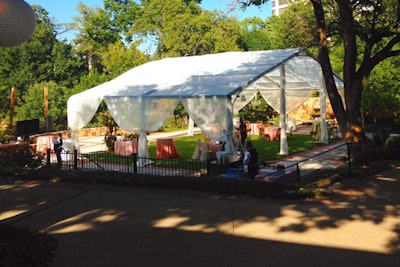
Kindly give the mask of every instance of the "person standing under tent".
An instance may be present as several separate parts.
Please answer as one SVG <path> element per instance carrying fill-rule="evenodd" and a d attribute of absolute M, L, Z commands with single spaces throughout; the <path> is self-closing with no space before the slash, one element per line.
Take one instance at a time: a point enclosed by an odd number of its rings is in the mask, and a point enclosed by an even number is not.
<path fill-rule="evenodd" d="M 243 118 L 240 118 L 239 130 L 240 136 L 240 143 L 242 148 L 246 147 L 245 146 L 245 144 L 247 137 L 247 126 L 244 122 Z"/>
<path fill-rule="evenodd" d="M 245 146 L 245 152 L 243 161 L 243 165 L 245 170 L 247 169 L 248 175 L 250 179 L 254 180 L 259 171 L 258 152 L 252 145 L 251 141 L 247 140 Z"/>

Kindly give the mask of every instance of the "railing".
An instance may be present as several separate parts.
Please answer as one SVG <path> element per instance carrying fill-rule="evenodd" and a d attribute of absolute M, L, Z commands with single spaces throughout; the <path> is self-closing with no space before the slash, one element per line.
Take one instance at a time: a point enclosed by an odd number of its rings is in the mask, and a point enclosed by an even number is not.
<path fill-rule="evenodd" d="M 287 166 L 286 165 L 284 169 L 287 169 L 295 167 L 296 171 L 296 184 L 299 185 L 301 184 L 301 170 L 299 166 L 302 163 L 304 163 L 315 158 L 339 148 L 345 146 L 347 146 L 347 158 L 348 166 L 349 176 L 351 176 L 351 166 L 350 147 L 351 143 L 344 143 L 339 145 L 338 145 L 327 150 L 309 157 L 303 160 L 301 160 L 293 164 Z"/>
<path fill-rule="evenodd" d="M 207 162 L 179 159 L 161 159 L 146 157 L 139 157 L 136 153 L 129 156 L 124 156 L 112 154 L 104 152 L 78 153 L 76 150 L 72 152 L 62 151 L 62 169 L 85 171 L 105 171 L 120 172 L 134 174 L 139 174 L 163 176 L 201 176 L 215 174 L 209 160 Z M 279 165 L 274 172 L 270 173 L 271 176 L 283 177 L 295 172 L 295 184 L 301 185 L 301 170 L 300 165 L 315 158 L 339 148 L 347 145 L 347 158 L 349 170 L 349 174 L 351 177 L 350 152 L 350 144 L 344 143 L 331 148 L 290 165 L 281 165 L 279 160 L 274 163 Z M 48 150 L 46 160 L 46 166 L 50 166 L 52 163 L 56 163 L 55 153 Z"/>
<path fill-rule="evenodd" d="M 61 168 L 63 169 L 83 171 L 105 171 L 120 172 L 134 174 L 140 174 L 164 176 L 200 176 L 208 174 L 207 163 L 198 161 L 179 159 L 160 159 L 148 157 L 139 157 L 136 153 L 129 156 L 116 155 L 104 152 L 78 153 L 76 150 L 72 152 L 64 151 L 61 154 L 62 161 Z M 46 166 L 50 166 L 52 163 L 56 163 L 56 157 L 54 152 L 47 149 Z"/>

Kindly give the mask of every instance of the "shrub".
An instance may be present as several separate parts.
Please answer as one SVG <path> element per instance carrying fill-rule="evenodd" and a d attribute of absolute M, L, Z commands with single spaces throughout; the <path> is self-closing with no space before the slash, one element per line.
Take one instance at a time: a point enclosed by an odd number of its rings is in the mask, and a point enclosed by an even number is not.
<path fill-rule="evenodd" d="M 375 145 L 379 147 L 385 144 L 386 140 L 389 138 L 389 134 L 388 129 L 384 128 L 386 127 L 381 127 L 380 129 L 379 127 L 373 136 L 373 141 Z"/>
<path fill-rule="evenodd" d="M 385 157 L 383 158 L 390 159 L 397 158 L 399 157 L 400 145 L 400 136 L 393 136 L 395 137 L 391 137 L 387 138 L 385 142 L 382 147 L 382 155 Z"/>
<path fill-rule="evenodd" d="M 13 149 L 9 149 L 0 151 L 0 174 L 14 174 L 26 172 L 29 172 L 30 170 L 38 168 L 41 164 L 43 158 L 35 155 L 31 152 L 28 145 L 24 146 L 18 146 Z"/>

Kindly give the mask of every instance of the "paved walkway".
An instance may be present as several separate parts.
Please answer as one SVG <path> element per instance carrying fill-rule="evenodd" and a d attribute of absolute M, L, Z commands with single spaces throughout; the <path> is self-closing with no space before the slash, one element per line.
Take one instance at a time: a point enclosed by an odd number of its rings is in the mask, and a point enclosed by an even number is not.
<path fill-rule="evenodd" d="M 361 179 L 353 178 L 352 183 L 336 184 L 334 195 L 328 199 L 308 201 L 298 200 L 268 200 L 231 197 L 215 194 L 201 194 L 197 192 L 120 187 L 86 186 L 75 184 L 49 184 L 0 178 L 0 221 L 42 231 L 53 235 L 58 243 L 58 250 L 50 265 L 55 267 L 72 266 L 76 267 L 105 266 L 292 266 L 400 266 L 400 196 L 400 169 L 393 169 L 375 176 Z"/>

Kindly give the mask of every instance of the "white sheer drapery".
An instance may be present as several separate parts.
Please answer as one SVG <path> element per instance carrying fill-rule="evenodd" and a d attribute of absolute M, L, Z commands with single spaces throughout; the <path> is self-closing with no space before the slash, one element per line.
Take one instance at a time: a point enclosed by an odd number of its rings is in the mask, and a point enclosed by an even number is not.
<path fill-rule="evenodd" d="M 233 126 L 232 115 L 232 108 L 230 98 L 226 97 L 203 97 L 183 98 L 182 102 L 190 117 L 198 127 L 202 129 L 203 132 L 211 138 L 225 143 L 225 151 L 230 152 L 234 152 L 232 137 Z"/>
<path fill-rule="evenodd" d="M 178 102 L 177 99 L 148 98 L 141 96 L 130 97 L 126 96 L 105 96 L 105 101 L 109 109 L 112 116 L 120 128 L 129 132 L 139 133 L 142 131 L 152 132 L 157 130 L 162 127 L 168 118 L 170 117 Z M 144 121 L 143 118 L 147 118 Z"/>
<path fill-rule="evenodd" d="M 147 132 L 152 132 L 156 131 L 164 125 L 173 112 L 178 103 L 178 99 L 147 98 L 143 96 L 136 96 L 132 97 L 124 96 L 105 96 L 105 101 L 109 109 L 112 116 L 120 128 L 126 131 L 141 134 L 139 135 L 138 152 L 139 156 L 147 156 L 147 137 L 146 139 Z"/>
<path fill-rule="evenodd" d="M 79 138 L 78 134 L 78 130 L 84 127 L 91 121 L 95 114 L 101 102 L 106 91 L 110 89 L 109 84 L 111 83 L 108 82 L 93 88 L 72 96 L 68 99 L 67 106 L 68 122 L 68 126 L 72 131 L 71 141 L 73 145 L 74 149 L 76 149 L 80 152 Z"/>
<path fill-rule="evenodd" d="M 190 117 L 193 119 L 194 123 L 202 129 L 204 133 L 210 137 L 215 140 L 223 141 L 225 135 L 227 131 L 227 112 L 230 108 L 230 103 L 226 97 L 198 97 L 194 98 L 185 98 L 181 100 L 183 104 Z"/>
<path fill-rule="evenodd" d="M 238 114 L 240 110 L 246 106 L 252 99 L 256 97 L 257 93 L 257 91 L 248 90 L 244 90 L 239 93 L 235 95 L 232 96 L 233 110 L 233 114 Z"/>

